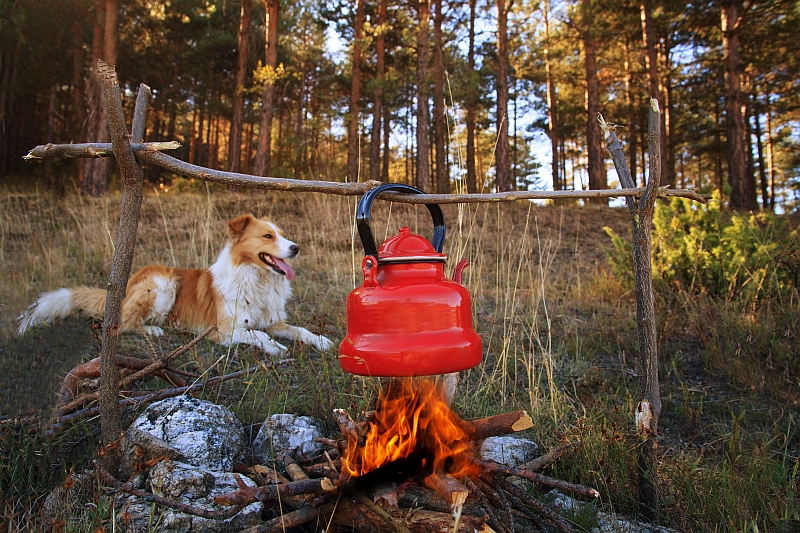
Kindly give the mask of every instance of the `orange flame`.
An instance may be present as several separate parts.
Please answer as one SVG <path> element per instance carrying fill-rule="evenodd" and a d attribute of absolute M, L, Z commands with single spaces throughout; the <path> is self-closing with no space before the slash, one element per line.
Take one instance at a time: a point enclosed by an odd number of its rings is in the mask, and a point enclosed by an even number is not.
<path fill-rule="evenodd" d="M 468 475 L 474 467 L 468 435 L 461 420 L 446 404 L 441 392 L 431 380 L 426 379 L 414 380 L 407 378 L 393 382 L 379 395 L 378 406 L 374 420 L 369 422 L 364 445 L 359 447 L 356 437 L 349 437 L 347 451 L 343 460 L 343 471 L 353 477 L 360 476 L 399 459 L 405 458 L 416 452 L 421 452 L 432 460 L 434 473 L 448 473 L 457 477 Z"/>

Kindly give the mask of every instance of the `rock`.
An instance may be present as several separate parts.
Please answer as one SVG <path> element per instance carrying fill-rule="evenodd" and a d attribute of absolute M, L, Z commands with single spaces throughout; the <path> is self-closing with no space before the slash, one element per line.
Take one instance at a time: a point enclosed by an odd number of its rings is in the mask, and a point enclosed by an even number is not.
<path fill-rule="evenodd" d="M 497 463 L 509 466 L 518 466 L 535 458 L 539 455 L 537 444 L 531 440 L 510 436 L 496 436 L 485 439 L 481 446 L 480 455 L 483 460 L 493 461 Z"/>
<path fill-rule="evenodd" d="M 226 408 L 212 403 L 190 397 L 183 396 L 167 399 L 150 405 L 132 424 L 132 428 L 146 432 L 166 442 L 168 446 L 177 450 L 189 464 L 220 472 L 230 470 L 233 464 L 240 460 L 244 448 L 245 436 L 241 422 Z"/>
<path fill-rule="evenodd" d="M 64 520 L 68 523 L 74 521 L 73 517 L 80 514 L 79 510 L 87 503 L 94 500 L 95 492 L 96 476 L 88 470 L 81 473 L 69 474 L 64 483 L 54 488 L 47 496 L 41 508 L 41 513 L 45 518 Z"/>
<path fill-rule="evenodd" d="M 585 522 L 592 525 L 591 533 L 678 533 L 676 530 L 652 524 L 648 524 L 622 518 L 615 514 L 599 511 L 593 503 L 582 502 L 553 489 L 543 496 L 542 500 L 549 505 L 559 510 L 559 513 L 573 521 L 578 521 L 576 517 L 580 517 L 580 522 Z"/>
<path fill-rule="evenodd" d="M 311 417 L 288 414 L 276 414 L 267 418 L 261 427 L 253 443 L 253 453 L 256 460 L 260 462 L 267 462 L 283 455 L 289 455 L 298 460 L 311 458 L 321 453 L 324 445 L 313 440 L 323 435 L 318 421 Z"/>
<path fill-rule="evenodd" d="M 225 533 L 238 531 L 257 525 L 261 522 L 261 503 L 257 502 L 249 505 L 231 518 L 215 520 L 191 515 L 171 509 L 159 507 L 131 496 L 124 499 L 118 504 L 118 524 L 126 531 L 132 533 L 155 531 L 166 533 L 207 532 Z M 224 511 L 227 507 L 214 504 L 214 497 L 233 492 L 239 488 L 235 475 L 231 473 L 222 473 L 175 461 L 161 461 L 151 470 L 149 482 L 153 493 L 210 511 Z M 254 482 L 245 476 L 238 476 L 246 486 L 255 486 Z"/>
<path fill-rule="evenodd" d="M 120 479 L 127 480 L 134 476 L 146 472 L 154 462 L 160 459 L 170 459 L 185 460 L 182 454 L 175 448 L 171 446 L 165 441 L 147 432 L 131 426 L 128 430 L 122 444 L 122 455 L 120 467 Z M 135 483 L 138 489 L 144 487 L 138 483 Z"/>

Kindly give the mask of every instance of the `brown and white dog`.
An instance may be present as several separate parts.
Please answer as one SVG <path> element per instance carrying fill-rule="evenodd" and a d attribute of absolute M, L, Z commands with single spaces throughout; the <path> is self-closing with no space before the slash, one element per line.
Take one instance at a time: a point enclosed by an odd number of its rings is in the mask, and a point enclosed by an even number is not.
<path fill-rule="evenodd" d="M 153 324 L 144 326 L 148 333 L 155 336 L 163 334 L 161 326 L 168 317 L 180 327 L 199 332 L 210 326 L 218 327 L 210 338 L 223 345 L 242 343 L 254 346 L 271 355 L 277 355 L 288 349 L 271 337 L 310 344 L 323 351 L 330 349 L 334 344 L 326 337 L 286 323 L 285 305 L 291 294 L 290 282 L 294 277 L 294 269 L 284 260 L 296 257 L 300 246 L 285 238 L 282 231 L 272 222 L 256 218 L 248 214 L 228 221 L 228 242 L 209 269 L 182 269 L 159 266 L 147 266 L 133 274 L 128 281 L 126 296 L 122 303 L 121 332 L 135 331 L 139 322 Z M 42 294 L 19 319 L 18 335 L 37 325 L 82 312 L 95 317 L 103 317 L 107 290 L 85 287 L 65 288 Z"/>

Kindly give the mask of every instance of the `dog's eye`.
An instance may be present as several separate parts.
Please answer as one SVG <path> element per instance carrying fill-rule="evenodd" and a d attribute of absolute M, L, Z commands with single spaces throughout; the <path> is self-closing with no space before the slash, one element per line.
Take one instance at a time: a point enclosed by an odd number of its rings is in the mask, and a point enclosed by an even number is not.
<path fill-rule="evenodd" d="M 274 238 L 273 235 L 268 233 L 269 234 L 264 235 L 263 238 L 268 239 L 272 239 Z"/>

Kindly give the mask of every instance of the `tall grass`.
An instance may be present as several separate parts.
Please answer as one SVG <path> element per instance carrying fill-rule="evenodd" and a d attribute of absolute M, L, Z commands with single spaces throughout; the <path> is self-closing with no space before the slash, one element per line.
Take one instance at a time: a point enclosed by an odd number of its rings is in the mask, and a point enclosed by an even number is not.
<path fill-rule="evenodd" d="M 598 487 L 605 507 L 628 512 L 635 510 L 634 432 L 632 411 L 637 399 L 635 299 L 630 287 L 608 267 L 604 248 L 613 246 L 601 227 L 610 225 L 617 235 L 627 235 L 627 211 L 575 206 L 549 207 L 522 204 L 443 206 L 448 227 L 445 249 L 453 266 L 462 256 L 471 262 L 463 278 L 473 297 L 475 324 L 484 341 L 484 362 L 463 374 L 453 406 L 468 419 L 512 409 L 528 409 L 536 424 L 529 434 L 545 448 L 580 439 L 584 445 L 554 466 L 556 475 Z M 737 308 L 732 301 L 663 288 L 657 293 L 663 397 L 661 486 L 665 499 L 664 522 L 692 531 L 786 530 L 797 518 L 797 357 L 798 300 L 787 299 L 757 310 Z M 110 267 L 119 209 L 119 196 L 95 199 L 73 196 L 60 200 L 44 194 L 7 190 L 0 194 L 0 255 L 6 274 L 0 278 L 0 353 L 7 377 L 2 381 L 3 415 L 44 407 L 68 368 L 97 353 L 89 322 L 79 318 L 14 339 L 15 317 L 42 291 L 79 284 L 104 286 Z M 208 267 L 224 243 L 226 220 L 245 212 L 273 218 L 300 247 L 289 320 L 340 341 L 346 331 L 345 298 L 360 281 L 361 245 L 354 227 L 355 198 L 266 192 L 228 193 L 208 184 L 182 184 L 193 192 L 147 191 L 143 205 L 134 268 L 153 263 L 190 267 Z M 271 413 L 288 411 L 317 416 L 335 433 L 330 408 L 369 409 L 382 381 L 343 373 L 334 353 L 321 354 L 307 347 L 293 346 L 294 365 L 262 371 L 205 395 L 232 408 L 245 423 L 258 423 Z M 404 225 L 429 238 L 432 226 L 426 207 L 378 202 L 373 206 L 372 231 L 381 241 Z M 226 348 L 204 341 L 183 363 L 194 371 L 217 373 L 257 363 L 264 356 L 247 347 Z M 152 343 L 165 352 L 191 338 L 187 333 L 173 331 Z M 149 349 L 138 335 L 123 336 L 120 350 L 147 355 Z M 21 479 L 4 470 L 2 491 L 10 495 Z M 37 476 L 36 492 L 57 482 L 58 477 Z M 59 463 L 60 472 L 68 470 L 73 459 Z M 735 505 L 736 497 L 746 493 L 746 504 Z M 758 479 L 764 480 L 758 494 L 751 494 Z M 30 455 L 15 455 L 28 465 Z M 31 444 L 42 451 L 47 444 Z"/>

